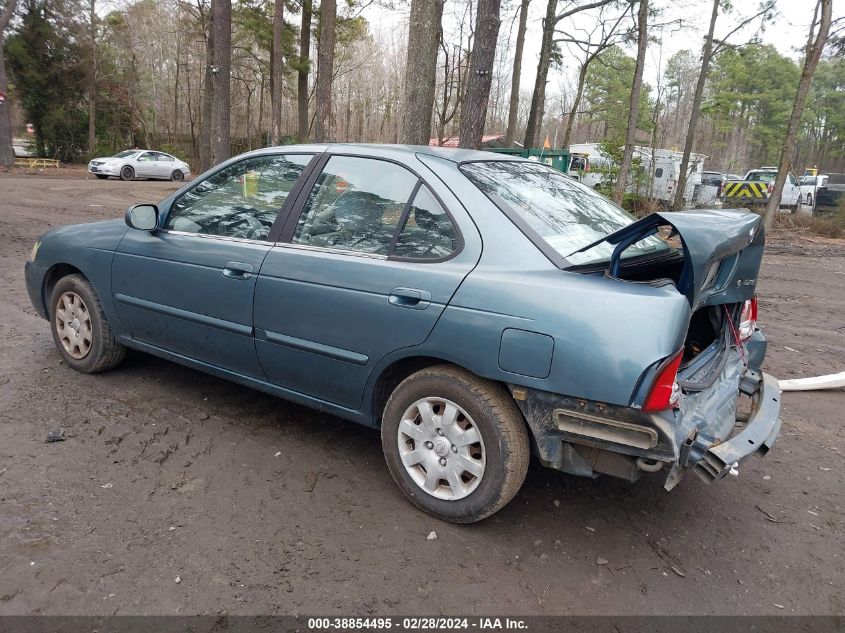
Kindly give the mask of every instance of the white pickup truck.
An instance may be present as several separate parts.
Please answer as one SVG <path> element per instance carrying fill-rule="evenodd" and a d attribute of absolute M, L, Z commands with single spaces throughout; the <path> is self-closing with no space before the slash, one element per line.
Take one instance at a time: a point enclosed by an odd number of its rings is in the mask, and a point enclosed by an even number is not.
<path fill-rule="evenodd" d="M 755 204 L 762 205 L 766 204 L 777 177 L 777 167 L 764 167 L 748 171 L 742 180 L 729 180 L 725 186 L 725 203 L 735 202 L 742 204 Z M 793 173 L 789 172 L 781 195 L 780 206 L 795 209 L 800 201 L 800 189 L 798 180 Z"/>

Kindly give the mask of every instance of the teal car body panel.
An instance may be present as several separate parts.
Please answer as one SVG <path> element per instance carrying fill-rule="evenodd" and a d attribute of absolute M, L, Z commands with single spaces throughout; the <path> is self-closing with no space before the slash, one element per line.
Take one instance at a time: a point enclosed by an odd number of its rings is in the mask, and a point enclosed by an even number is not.
<path fill-rule="evenodd" d="M 616 411 L 656 430 L 657 444 L 645 450 L 610 445 L 612 451 L 677 462 L 691 433 L 718 427 L 721 433 L 728 423 L 723 394 L 693 398 L 717 409 L 719 420 L 708 419 L 709 412 L 683 420 L 683 411 L 646 415 L 639 412 L 644 393 L 660 366 L 683 347 L 694 311 L 707 305 L 738 304 L 754 296 L 764 237 L 758 218 L 741 212 L 654 214 L 602 239 L 621 246 L 668 225 L 685 245 L 683 271 L 677 283 L 621 279 L 617 256 L 601 269 L 586 271 L 546 254 L 532 234 L 461 172 L 461 164 L 489 161 L 533 162 L 490 153 L 422 147 L 354 145 L 305 145 L 264 149 L 233 158 L 160 201 L 157 231 L 132 230 L 121 219 L 54 229 L 41 237 L 36 257 L 26 265 L 27 288 L 37 312 L 47 318 L 49 288 L 58 273 L 77 270 L 90 280 L 118 339 L 128 347 L 151 353 L 366 425 L 379 426 L 389 376 L 416 363 L 451 362 L 527 395 L 518 402 L 534 435 L 535 449 L 544 463 L 578 474 L 590 474 L 565 447 L 572 437 L 555 426 L 555 413 L 572 401 Z M 330 156 L 355 156 L 400 165 L 430 189 L 459 231 L 459 248 L 446 259 L 426 262 L 363 256 L 328 248 L 306 248 L 290 242 L 291 231 L 320 170 Z M 163 228 L 174 201 L 218 171 L 249 157 L 295 153 L 312 157 L 288 195 L 267 240 L 212 239 Z M 721 391 L 736 394 L 748 372 L 760 372 L 766 341 L 758 331 L 747 345 L 748 365 L 741 369 L 734 358 L 720 371 L 733 383 Z M 774 442 L 778 415 L 768 407 L 763 436 Z M 700 441 L 693 465 L 725 437 Z"/>

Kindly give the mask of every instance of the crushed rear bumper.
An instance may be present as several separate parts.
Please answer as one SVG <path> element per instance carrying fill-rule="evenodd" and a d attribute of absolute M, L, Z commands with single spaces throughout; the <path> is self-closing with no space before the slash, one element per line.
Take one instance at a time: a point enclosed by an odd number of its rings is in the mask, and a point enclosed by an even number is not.
<path fill-rule="evenodd" d="M 739 464 L 752 455 L 763 456 L 775 442 L 780 430 L 780 392 L 776 378 L 747 368 L 736 351 L 732 350 L 718 380 L 709 388 L 685 395 L 679 409 L 650 414 L 634 408 L 611 405 L 510 385 L 510 389 L 532 432 L 535 453 L 545 466 L 575 475 L 590 477 L 606 474 L 634 481 L 644 472 L 652 473 L 669 469 L 664 487 L 670 491 L 690 469 L 708 484 L 736 472 Z M 737 402 L 740 393 L 751 397 L 751 413 L 744 424 L 738 421 Z"/>
<path fill-rule="evenodd" d="M 708 483 L 722 478 L 736 468 L 742 461 L 755 454 L 761 456 L 765 455 L 774 443 L 781 429 L 780 412 L 780 403 L 781 395 L 777 379 L 767 374 L 758 375 L 759 379 L 753 392 L 749 393 L 752 398 L 752 413 L 745 426 L 730 438 L 720 443 L 710 445 L 693 464 L 693 470 L 701 479 Z M 690 456 L 695 456 L 695 451 L 690 450 L 686 452 Z"/>

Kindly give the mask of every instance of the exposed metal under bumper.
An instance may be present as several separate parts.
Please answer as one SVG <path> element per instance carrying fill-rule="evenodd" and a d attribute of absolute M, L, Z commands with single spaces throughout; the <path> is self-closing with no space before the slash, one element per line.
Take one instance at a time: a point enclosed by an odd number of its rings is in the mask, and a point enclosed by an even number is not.
<path fill-rule="evenodd" d="M 693 467 L 694 472 L 703 480 L 708 483 L 724 477 L 737 465 L 745 459 L 755 454 L 763 456 L 773 445 L 780 431 L 781 423 L 779 416 L 780 408 L 780 392 L 777 379 L 764 373 L 759 389 L 754 395 L 756 410 L 743 430 L 724 442 L 710 447 L 704 453 L 702 457 Z"/>

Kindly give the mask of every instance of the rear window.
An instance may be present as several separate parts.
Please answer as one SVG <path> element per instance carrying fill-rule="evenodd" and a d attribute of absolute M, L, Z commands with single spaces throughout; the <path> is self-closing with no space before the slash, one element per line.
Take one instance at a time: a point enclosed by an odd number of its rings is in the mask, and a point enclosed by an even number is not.
<path fill-rule="evenodd" d="M 775 181 L 777 176 L 777 172 L 752 171 L 747 174 L 746 180 L 751 181 L 759 182 L 763 182 L 767 183 Z"/>
<path fill-rule="evenodd" d="M 545 251 L 549 247 L 572 265 L 591 264 L 609 260 L 613 251 L 613 245 L 603 242 L 583 252 L 576 251 L 634 222 L 635 218 L 606 198 L 564 174 L 540 164 L 523 161 L 489 161 L 463 164 L 460 168 L 469 179 L 528 234 Z M 628 258 L 671 250 L 662 239 L 653 236 L 644 239 L 628 248 L 621 257 Z"/>

